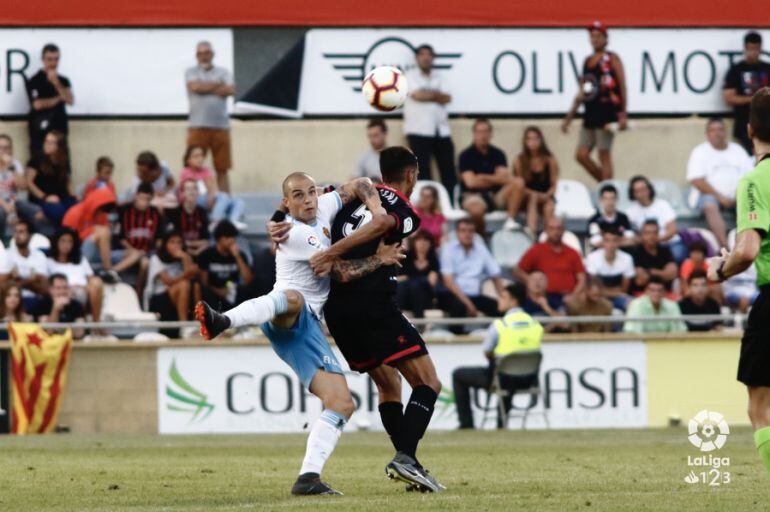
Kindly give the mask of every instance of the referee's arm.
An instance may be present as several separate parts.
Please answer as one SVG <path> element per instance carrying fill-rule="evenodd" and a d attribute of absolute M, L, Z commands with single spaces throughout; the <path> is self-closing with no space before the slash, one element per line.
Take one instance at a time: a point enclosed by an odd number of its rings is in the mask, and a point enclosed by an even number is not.
<path fill-rule="evenodd" d="M 708 278 L 713 281 L 720 282 L 744 271 L 752 264 L 759 254 L 762 238 L 766 233 L 770 224 L 770 207 L 758 183 L 746 176 L 738 184 L 736 212 L 738 232 L 734 249 L 729 253 L 723 247 L 721 255 L 709 259 Z"/>

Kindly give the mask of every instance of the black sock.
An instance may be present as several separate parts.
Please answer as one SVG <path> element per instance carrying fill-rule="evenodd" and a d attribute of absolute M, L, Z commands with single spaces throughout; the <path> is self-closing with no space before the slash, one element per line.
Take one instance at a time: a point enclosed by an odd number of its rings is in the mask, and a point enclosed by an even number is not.
<path fill-rule="evenodd" d="M 401 451 L 416 459 L 416 452 L 418 443 L 423 436 L 431 419 L 434 410 L 434 406 L 438 396 L 436 392 L 427 385 L 422 385 L 414 388 L 404 413 L 403 432 L 403 439 L 401 443 Z"/>
<path fill-rule="evenodd" d="M 379 411 L 383 425 L 390 438 L 393 445 L 397 452 L 401 450 L 401 440 L 403 437 L 403 427 L 404 421 L 403 406 L 401 402 L 390 401 L 379 404 Z"/>

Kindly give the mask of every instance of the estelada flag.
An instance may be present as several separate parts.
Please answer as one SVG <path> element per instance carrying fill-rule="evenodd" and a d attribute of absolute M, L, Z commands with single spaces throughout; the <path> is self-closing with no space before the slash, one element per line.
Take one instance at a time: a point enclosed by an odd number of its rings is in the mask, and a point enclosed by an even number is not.
<path fill-rule="evenodd" d="M 12 363 L 12 433 L 20 434 L 49 432 L 55 427 L 62 395 L 66 381 L 69 358 L 72 346 L 72 335 L 69 329 L 63 334 L 49 334 L 38 325 L 31 323 L 11 323 L 9 327 Z"/>

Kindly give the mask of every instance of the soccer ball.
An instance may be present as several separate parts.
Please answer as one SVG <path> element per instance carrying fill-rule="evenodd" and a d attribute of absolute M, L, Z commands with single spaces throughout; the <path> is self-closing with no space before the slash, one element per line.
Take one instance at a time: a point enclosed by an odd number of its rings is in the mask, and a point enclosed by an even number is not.
<path fill-rule="evenodd" d="M 407 81 L 402 71 L 397 68 L 388 66 L 381 66 L 374 69 L 367 74 L 362 83 L 362 92 L 365 99 L 371 106 L 378 110 L 388 112 L 399 108 L 404 104 L 408 91 L 408 86 Z"/>

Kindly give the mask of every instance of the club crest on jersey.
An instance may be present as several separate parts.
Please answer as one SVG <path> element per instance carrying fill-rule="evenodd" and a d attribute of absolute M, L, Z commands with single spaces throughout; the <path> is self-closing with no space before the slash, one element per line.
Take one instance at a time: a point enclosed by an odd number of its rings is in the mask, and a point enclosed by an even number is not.
<path fill-rule="evenodd" d="M 308 235 L 307 243 L 311 246 L 317 248 L 321 248 L 321 246 L 320 242 L 316 236 L 314 235 L 310 235 L 309 237 Z"/>
<path fill-rule="evenodd" d="M 404 219 L 403 226 L 403 234 L 407 234 L 411 232 L 413 228 L 413 221 L 411 217 L 408 217 Z"/>
<path fill-rule="evenodd" d="M 326 227 L 323 227 L 322 231 L 325 236 L 329 239 L 331 239 L 331 235 L 329 231 Z"/>

